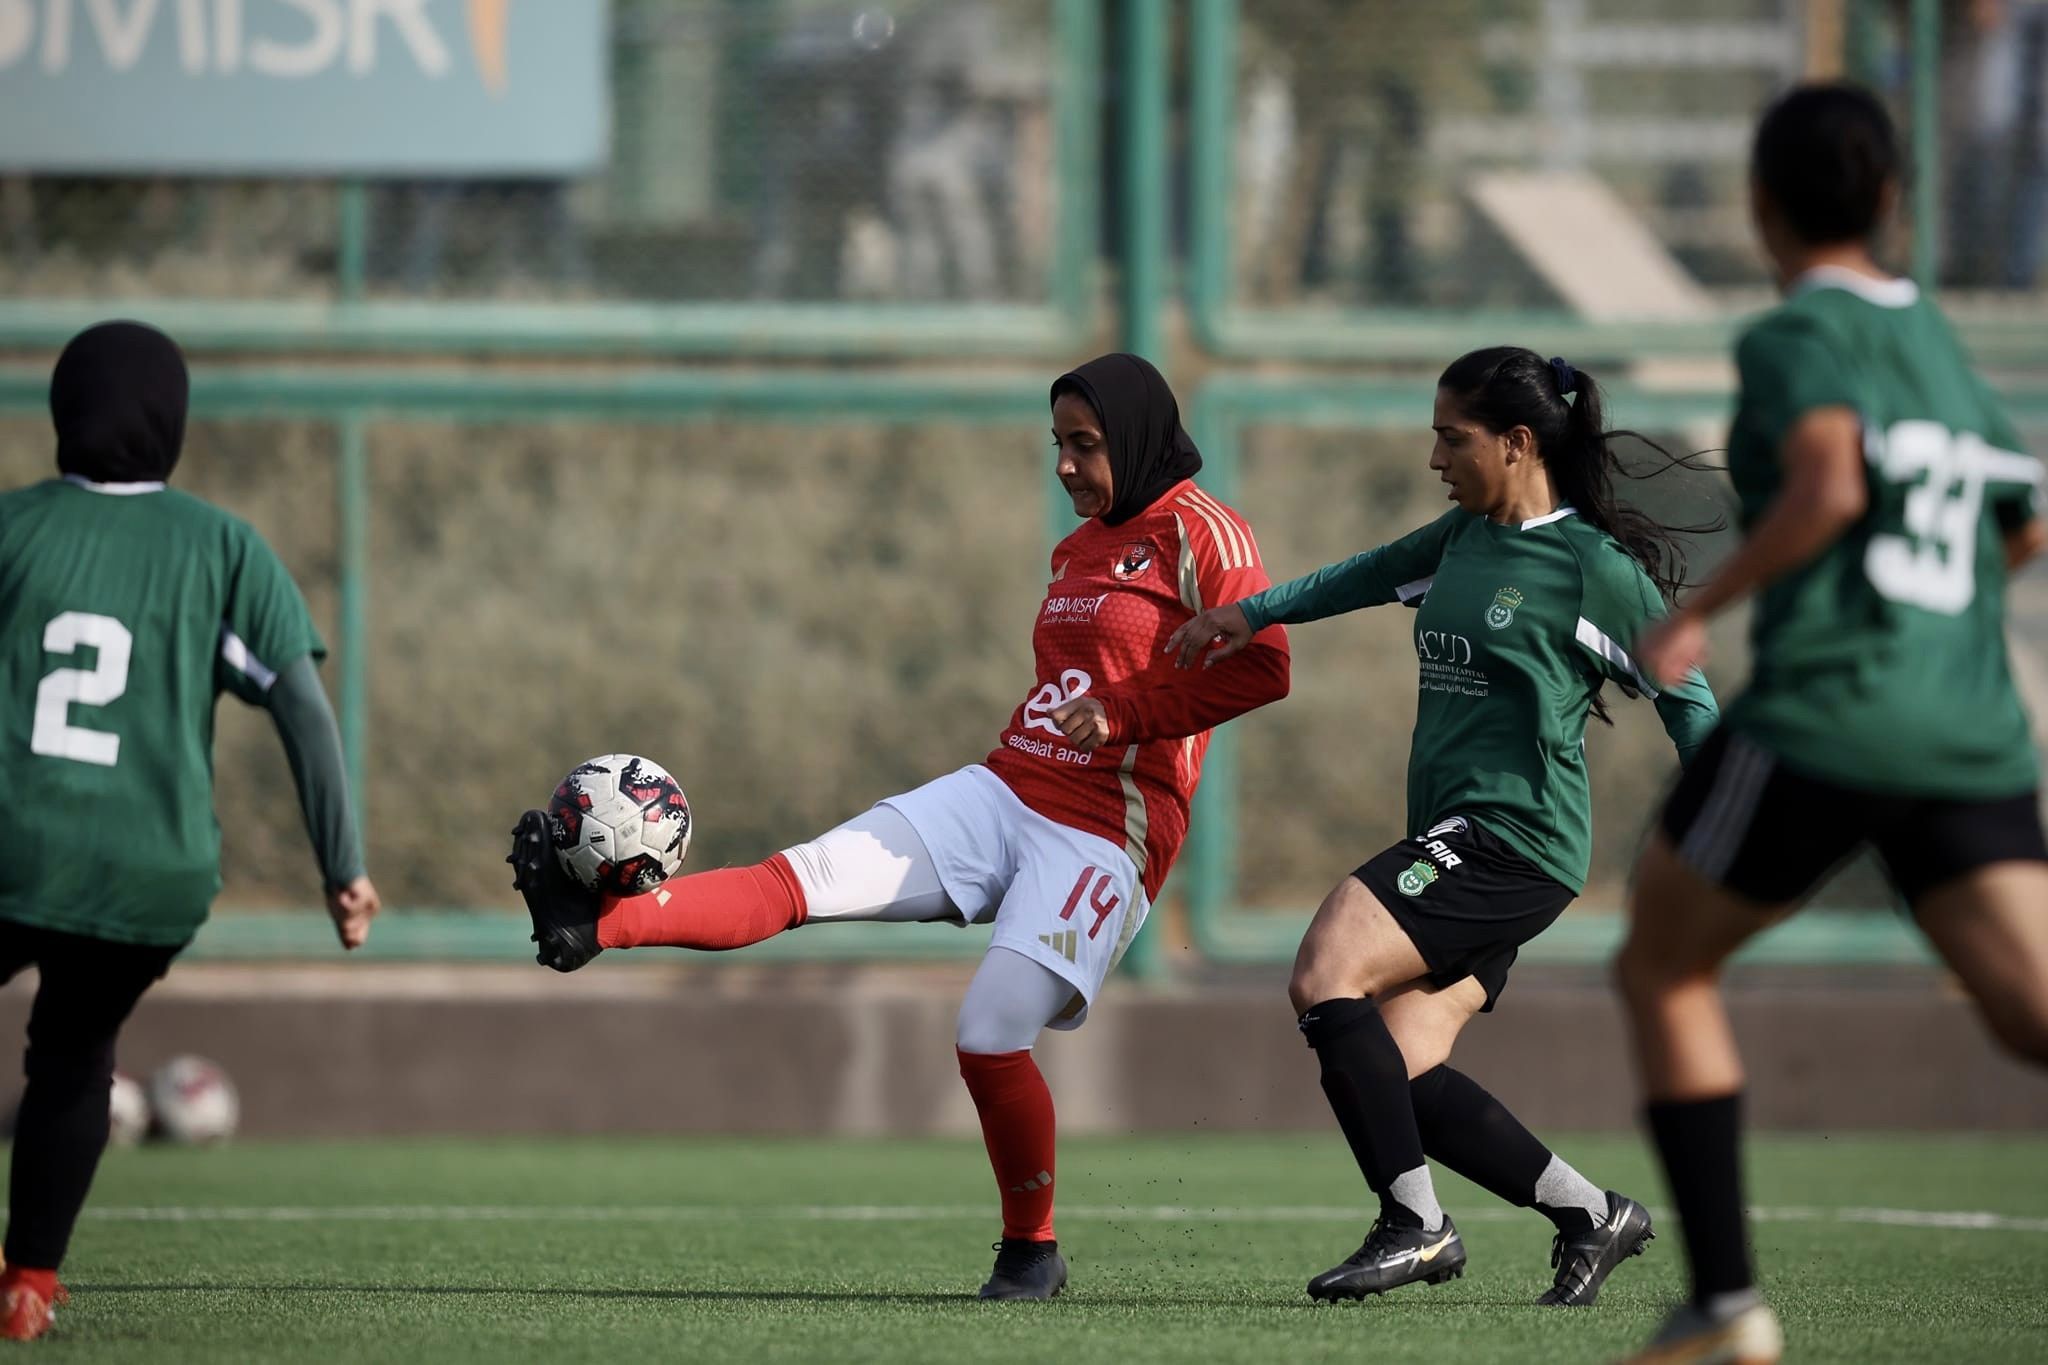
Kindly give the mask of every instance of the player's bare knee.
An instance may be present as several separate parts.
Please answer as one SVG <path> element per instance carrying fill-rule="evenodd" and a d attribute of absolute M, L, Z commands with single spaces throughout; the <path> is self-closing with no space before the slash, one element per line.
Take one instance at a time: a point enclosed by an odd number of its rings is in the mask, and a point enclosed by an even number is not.
<path fill-rule="evenodd" d="M 1611 967 L 1611 977 L 1624 1002 L 1633 1010 L 1640 1010 L 1652 1004 L 1677 983 L 1682 978 L 1668 955 L 1656 952 L 1639 937 L 1631 934 L 1616 956 Z"/>
<path fill-rule="evenodd" d="M 1289 1001 L 1298 1015 L 1318 1003 L 1335 998 L 1347 998 L 1370 994 L 1363 987 L 1356 968 L 1328 961 L 1325 956 L 1306 949 L 1297 959 L 1288 987 Z"/>

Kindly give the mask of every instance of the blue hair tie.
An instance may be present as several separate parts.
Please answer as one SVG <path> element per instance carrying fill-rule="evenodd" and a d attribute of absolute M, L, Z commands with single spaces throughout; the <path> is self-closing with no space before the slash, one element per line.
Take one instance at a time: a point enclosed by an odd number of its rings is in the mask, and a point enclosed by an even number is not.
<path fill-rule="evenodd" d="M 1565 397 L 1577 391 L 1579 386 L 1579 372 L 1569 363 L 1560 357 L 1552 356 L 1548 362 L 1555 378 L 1560 397 Z"/>

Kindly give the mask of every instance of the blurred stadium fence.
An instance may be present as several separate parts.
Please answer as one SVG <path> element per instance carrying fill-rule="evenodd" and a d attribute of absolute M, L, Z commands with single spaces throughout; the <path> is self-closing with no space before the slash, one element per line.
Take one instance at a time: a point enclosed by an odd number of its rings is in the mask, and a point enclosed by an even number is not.
<path fill-rule="evenodd" d="M 2043 296 L 1983 261 L 2031 260 L 2026 176 L 2042 173 L 2023 80 L 2007 125 L 1965 93 L 2000 39 L 1944 0 L 1444 0 L 901 0 L 613 0 L 607 162 L 587 176 L 318 178 L 0 174 L 0 483 L 36 477 L 49 457 L 37 422 L 52 350 L 94 319 L 140 315 L 174 333 L 195 357 L 193 457 L 182 477 L 257 521 L 302 576 L 336 646 L 340 713 L 379 876 L 398 907 L 378 930 L 381 954 L 511 960 L 527 952 L 509 919 L 463 908 L 509 901 L 490 850 L 513 807 L 586 749 L 637 743 L 674 764 L 701 808 L 700 865 L 758 855 L 978 754 L 1014 698 L 1036 558 L 1065 521 L 1034 445 L 1052 372 L 1111 344 L 1160 357 L 1181 388 L 1215 487 L 1254 517 L 1276 577 L 1306 569 L 1417 516 L 1414 443 L 1436 367 L 1467 347 L 1510 340 L 1565 354 L 1614 382 L 1617 421 L 1711 446 L 1728 409 L 1727 343 L 1770 292 L 1748 240 L 1742 193 L 1748 123 L 1769 93 L 1803 74 L 1857 74 L 1894 96 L 1916 153 L 1905 249 L 2032 426 L 2048 428 Z M 1145 975 L 1182 960 L 1284 961 L 1311 903 L 1349 856 L 1396 830 L 1409 698 L 1395 620 L 1339 644 L 1303 640 L 1296 700 L 1221 732 L 1171 904 L 1129 959 Z M 303 855 L 281 785 L 222 784 L 230 886 L 198 950 L 222 957 L 319 953 L 318 918 L 234 912 L 303 896 Z M 1656 779 L 1657 738 L 1635 720 L 1610 743 L 1593 905 L 1609 908 Z M 1889 915 L 1809 915 L 1760 947 L 1777 960 L 1919 961 L 1919 948 Z M 735 960 L 951 956 L 977 951 L 977 934 L 850 927 L 777 939 Z M 1529 955 L 1590 962 L 1613 943 L 1612 915 L 1564 920 Z M 1401 696 L 1401 716 L 1369 715 L 1361 697 Z M 223 743 L 264 746 L 224 714 Z"/>

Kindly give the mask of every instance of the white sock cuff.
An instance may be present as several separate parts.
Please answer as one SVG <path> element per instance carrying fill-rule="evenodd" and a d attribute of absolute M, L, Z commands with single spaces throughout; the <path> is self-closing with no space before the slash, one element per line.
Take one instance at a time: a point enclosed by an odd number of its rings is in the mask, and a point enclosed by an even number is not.
<path fill-rule="evenodd" d="M 1533 1194 L 1534 1201 L 1540 1208 L 1553 1209 L 1581 1208 L 1591 1216 L 1596 1226 L 1604 1224 L 1608 1213 L 1608 1201 L 1605 1191 L 1592 1183 L 1554 1153 L 1537 1181 Z"/>
<path fill-rule="evenodd" d="M 1390 1198 L 1417 1216 L 1426 1231 L 1435 1231 L 1442 1227 L 1444 1216 L 1433 1187 L 1433 1182 L 1426 1164 L 1396 1176 L 1390 1184 L 1388 1193 Z"/>

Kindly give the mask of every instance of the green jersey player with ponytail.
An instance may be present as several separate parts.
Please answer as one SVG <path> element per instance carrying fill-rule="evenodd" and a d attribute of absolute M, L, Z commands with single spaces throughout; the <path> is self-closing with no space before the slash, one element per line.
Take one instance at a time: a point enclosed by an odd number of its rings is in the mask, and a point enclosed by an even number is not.
<path fill-rule="evenodd" d="M 1466 1250 L 1435 1196 L 1425 1155 L 1517 1205 L 1537 1207 L 1557 1226 L 1554 1285 L 1538 1302 L 1556 1306 L 1591 1305 L 1609 1274 L 1653 1235 L 1642 1204 L 1590 1182 L 1539 1141 L 1492 1095 L 1446 1063 L 1458 1034 L 1475 1013 L 1493 1008 L 1520 946 L 1545 930 L 1583 887 L 1591 851 L 1590 797 L 1582 740 L 1608 683 L 1653 700 L 1681 759 L 1689 760 L 1715 725 L 1715 700 L 1697 672 L 1664 687 L 1650 683 L 1625 645 L 1667 610 L 1685 563 L 1669 529 L 1615 499 L 1616 462 L 1595 381 L 1563 361 L 1505 346 L 1470 353 L 1452 364 L 1438 381 L 1431 461 L 1457 507 L 1402 539 L 1194 618 L 1168 643 L 1185 665 L 1228 657 L 1260 630 L 1398 601 L 1414 607 L 1420 693 L 1408 774 L 1408 838 L 1368 860 L 1328 894 L 1303 940 L 1289 989 L 1305 1038 L 1318 1054 L 1326 1095 L 1381 1210 L 1359 1251 L 1308 1284 L 1315 1299 L 1350 1298 L 1461 1274 Z"/>

